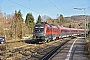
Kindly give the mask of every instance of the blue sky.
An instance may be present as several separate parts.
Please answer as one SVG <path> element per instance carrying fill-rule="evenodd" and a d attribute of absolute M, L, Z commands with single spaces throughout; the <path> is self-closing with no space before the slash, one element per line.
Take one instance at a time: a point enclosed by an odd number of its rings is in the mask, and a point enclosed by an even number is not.
<path fill-rule="evenodd" d="M 38 16 L 39 15 L 43 16 L 44 15 L 50 16 L 50 17 L 55 19 L 58 15 L 59 14 L 64 14 L 62 15 L 66 17 L 67 15 L 67 17 L 70 16 L 75 15 L 79 15 L 84 14 L 84 11 L 82 10 L 74 10 L 73 8 L 77 7 L 78 8 L 86 8 L 86 14 L 89 15 L 90 15 L 90 0 L 0 0 L 0 10 L 4 13 L 9 14 L 13 14 L 15 10 L 19 10 L 20 9 L 23 15 L 24 20 L 26 15 L 26 14 L 30 12 L 31 13 L 32 13 L 35 19 L 36 20 Z"/>

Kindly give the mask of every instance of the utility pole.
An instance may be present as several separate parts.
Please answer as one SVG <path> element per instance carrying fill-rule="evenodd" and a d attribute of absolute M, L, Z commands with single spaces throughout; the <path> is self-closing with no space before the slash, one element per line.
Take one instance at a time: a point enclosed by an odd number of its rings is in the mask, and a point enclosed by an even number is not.
<path fill-rule="evenodd" d="M 86 39 L 86 8 L 73 8 L 79 10 L 84 10 L 84 15 L 85 13 L 84 19 L 85 23 L 84 21 L 85 25 L 85 30 L 84 28 L 85 32 L 84 30 L 85 34 L 85 41 Z"/>

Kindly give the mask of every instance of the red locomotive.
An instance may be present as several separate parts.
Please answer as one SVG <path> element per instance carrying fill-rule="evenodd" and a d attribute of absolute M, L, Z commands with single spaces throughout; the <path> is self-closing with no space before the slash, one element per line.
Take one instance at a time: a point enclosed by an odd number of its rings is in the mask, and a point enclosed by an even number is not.
<path fill-rule="evenodd" d="M 39 23 L 34 26 L 33 39 L 39 42 L 48 42 L 52 40 L 54 40 L 58 38 L 68 37 L 71 36 L 83 34 L 85 33 L 85 30 L 83 29 L 69 28 L 59 26 L 55 26 L 50 24 L 45 23 L 41 22 L 43 23 Z M 88 33 L 88 30 L 86 30 L 86 33 Z"/>

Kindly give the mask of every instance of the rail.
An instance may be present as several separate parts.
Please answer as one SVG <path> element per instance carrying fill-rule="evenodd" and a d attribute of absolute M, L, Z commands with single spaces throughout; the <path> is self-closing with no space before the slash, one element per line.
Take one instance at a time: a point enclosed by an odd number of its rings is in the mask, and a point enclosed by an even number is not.
<path fill-rule="evenodd" d="M 73 60 L 73 58 L 75 51 L 76 50 L 78 46 L 76 46 L 72 53 L 70 60 Z"/>
<path fill-rule="evenodd" d="M 61 44 L 51 51 L 49 52 L 40 59 L 41 60 L 48 60 L 56 51 L 69 41 L 68 39 L 67 41 Z"/>

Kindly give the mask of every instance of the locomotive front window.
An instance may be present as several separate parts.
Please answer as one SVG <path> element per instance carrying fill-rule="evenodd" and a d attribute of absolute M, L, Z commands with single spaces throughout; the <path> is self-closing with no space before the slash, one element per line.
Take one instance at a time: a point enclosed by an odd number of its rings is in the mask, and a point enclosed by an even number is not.
<path fill-rule="evenodd" d="M 44 28 L 35 28 L 35 32 L 44 32 Z"/>

